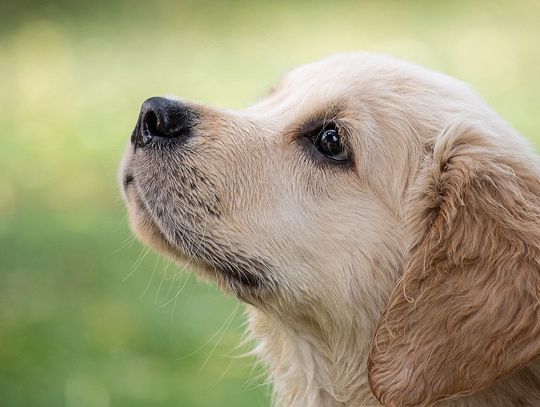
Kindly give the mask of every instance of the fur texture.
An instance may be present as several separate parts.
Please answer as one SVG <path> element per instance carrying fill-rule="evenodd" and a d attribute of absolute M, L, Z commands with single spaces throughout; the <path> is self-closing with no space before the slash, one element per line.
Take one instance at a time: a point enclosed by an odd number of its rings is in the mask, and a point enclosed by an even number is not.
<path fill-rule="evenodd" d="M 127 149 L 121 171 L 122 185 L 133 228 L 145 243 L 190 267 L 247 303 L 250 333 L 257 343 L 256 352 L 267 366 L 275 391 L 276 405 L 288 406 L 540 406 L 540 365 L 535 361 L 540 351 L 540 166 L 526 142 L 462 82 L 389 57 L 365 54 L 340 54 L 289 72 L 271 94 L 248 109 L 230 112 L 188 102 L 197 119 L 182 146 L 171 144 Z M 349 153 L 349 162 L 335 163 L 315 150 L 311 135 L 329 123 L 336 127 Z"/>

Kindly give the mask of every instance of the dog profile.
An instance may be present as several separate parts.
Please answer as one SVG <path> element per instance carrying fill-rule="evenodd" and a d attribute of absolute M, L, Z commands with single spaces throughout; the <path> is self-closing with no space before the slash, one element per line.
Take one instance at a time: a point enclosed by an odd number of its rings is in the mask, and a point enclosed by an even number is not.
<path fill-rule="evenodd" d="M 361 53 L 338 54 L 287 73 L 270 93 L 246 110 L 224 110 L 173 98 L 151 98 L 144 102 L 121 167 L 120 178 L 132 228 L 146 245 L 187 266 L 246 303 L 250 334 L 257 343 L 255 351 L 267 367 L 278 406 L 540 406 L 540 364 L 536 360 L 540 352 L 540 162 L 523 138 L 462 82 L 391 57 Z"/>

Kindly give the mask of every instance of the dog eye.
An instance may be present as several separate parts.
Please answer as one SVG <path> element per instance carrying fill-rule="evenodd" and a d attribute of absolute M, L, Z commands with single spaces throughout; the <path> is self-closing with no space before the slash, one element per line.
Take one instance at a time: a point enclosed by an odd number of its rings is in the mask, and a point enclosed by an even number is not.
<path fill-rule="evenodd" d="M 312 139 L 313 144 L 320 153 L 331 159 L 338 161 L 343 161 L 348 159 L 349 157 L 348 151 L 342 143 L 338 130 L 334 126 L 330 126 L 324 128 L 317 134 Z"/>

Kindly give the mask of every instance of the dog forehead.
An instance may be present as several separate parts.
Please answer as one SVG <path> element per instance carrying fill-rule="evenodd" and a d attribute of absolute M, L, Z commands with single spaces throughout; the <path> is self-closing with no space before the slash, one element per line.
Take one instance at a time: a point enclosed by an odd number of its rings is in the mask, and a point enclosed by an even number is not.
<path fill-rule="evenodd" d="M 369 68 L 366 60 L 359 54 L 337 54 L 318 61 L 300 66 L 292 70 L 285 75 L 277 88 L 286 92 L 307 94 L 314 93 L 322 95 L 336 96 L 354 92 L 357 85 L 363 82 L 363 77 Z"/>
<path fill-rule="evenodd" d="M 367 68 L 362 62 L 361 54 L 351 54 L 334 55 L 318 61 L 300 66 L 286 73 L 279 82 L 266 97 L 247 109 L 249 113 L 264 115 L 278 115 L 282 117 L 292 115 L 299 109 L 303 111 L 311 106 L 319 108 L 326 104 L 332 105 L 339 101 L 353 98 L 361 91 L 362 83 L 362 72 Z"/>

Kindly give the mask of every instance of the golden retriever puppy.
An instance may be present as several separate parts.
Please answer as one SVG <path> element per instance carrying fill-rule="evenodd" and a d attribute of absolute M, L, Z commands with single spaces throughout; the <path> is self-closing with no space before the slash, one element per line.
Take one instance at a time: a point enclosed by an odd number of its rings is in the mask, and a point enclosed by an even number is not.
<path fill-rule="evenodd" d="M 178 99 L 152 98 L 144 102 L 121 168 L 121 181 L 132 226 L 143 242 L 198 272 L 247 304 L 250 332 L 257 342 L 256 352 L 268 367 L 277 406 L 540 406 L 540 364 L 534 362 L 540 350 L 540 165 L 525 141 L 476 94 L 459 81 L 389 57 L 365 54 L 340 54 L 290 71 L 264 99 L 243 111 L 222 110 Z"/>

